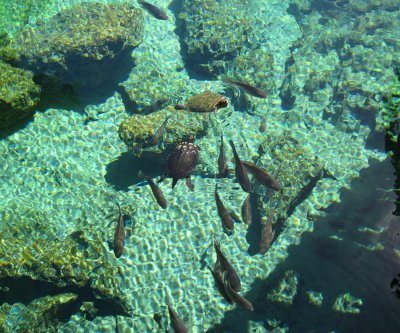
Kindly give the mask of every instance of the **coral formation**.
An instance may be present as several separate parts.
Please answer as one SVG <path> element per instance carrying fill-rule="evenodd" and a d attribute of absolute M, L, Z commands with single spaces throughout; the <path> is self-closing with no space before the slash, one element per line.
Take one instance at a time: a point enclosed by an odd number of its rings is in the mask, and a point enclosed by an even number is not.
<path fill-rule="evenodd" d="M 41 89 L 38 85 L 33 82 L 33 72 L 13 67 L 0 61 L 0 129 L 7 128 L 22 118 L 23 118 L 30 114 L 39 101 L 39 97 Z"/>
<path fill-rule="evenodd" d="M 32 27 L 26 27 L 14 37 L 8 45 L 0 51 L 2 58 L 13 65 L 32 70 L 42 84 L 67 84 L 77 88 L 87 87 L 96 88 L 110 79 L 121 63 L 130 57 L 130 51 L 141 43 L 143 35 L 143 18 L 141 10 L 129 4 L 118 5 L 114 4 L 107 5 L 94 2 L 85 3 L 85 2 L 64 10 L 55 15 L 50 19 L 42 22 L 38 22 Z"/>

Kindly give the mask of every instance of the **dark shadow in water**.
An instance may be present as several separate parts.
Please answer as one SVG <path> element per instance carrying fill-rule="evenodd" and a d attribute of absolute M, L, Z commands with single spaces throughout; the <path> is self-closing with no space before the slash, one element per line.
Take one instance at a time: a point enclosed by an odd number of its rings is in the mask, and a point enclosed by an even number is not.
<path fill-rule="evenodd" d="M 268 318 L 281 320 L 290 327 L 290 332 L 328 332 L 334 330 L 338 332 L 375 332 L 396 333 L 400 325 L 400 301 L 392 293 L 389 286 L 392 278 L 400 272 L 399 261 L 392 248 L 400 245 L 400 219 L 392 215 L 393 201 L 394 196 L 378 189 L 391 187 L 393 179 L 385 176 L 392 172 L 389 159 L 382 163 L 373 160 L 370 167 L 362 172 L 359 179 L 353 182 L 351 191 L 342 191 L 342 202 L 331 206 L 327 215 L 315 222 L 315 231 L 302 236 L 300 245 L 289 247 L 289 257 L 276 268 L 266 281 L 255 280 L 247 294 L 244 290 L 243 295 L 253 302 L 255 310 L 252 314 L 238 308 L 227 312 L 222 322 L 207 332 L 247 332 L 248 320 L 264 321 Z M 266 293 L 278 284 L 287 270 L 294 270 L 299 276 L 298 292 L 291 307 L 265 301 Z M 363 300 L 360 314 L 346 314 L 333 311 L 332 306 L 337 296 L 347 292 Z M 322 292 L 324 299 L 321 307 L 309 304 L 306 291 L 315 291 Z M 355 242 L 363 245 L 383 243 L 385 247 L 383 251 L 370 251 L 356 244 Z M 387 230 L 379 234 L 360 232 L 359 227 L 367 227 L 378 230 L 380 226 L 387 226 Z M 342 241 L 331 238 L 332 234 L 342 237 Z"/>
<path fill-rule="evenodd" d="M 0 139 L 4 139 L 29 125 L 33 120 L 34 118 L 34 113 L 33 113 L 28 116 L 18 121 L 11 126 L 5 129 L 6 128 L 1 128 L 0 131 Z"/>
<path fill-rule="evenodd" d="M 68 83 L 62 83 L 57 80 L 52 80 L 47 76 L 42 73 L 35 73 L 33 79 L 35 83 L 39 84 L 42 88 L 39 102 L 35 109 L 38 112 L 45 112 L 48 108 L 67 109 L 82 113 L 87 105 L 97 105 L 103 103 L 109 98 L 114 95 L 115 92 L 119 90 L 119 84 L 127 79 L 131 70 L 134 66 L 134 60 L 131 55 L 131 50 L 126 50 L 117 59 L 111 60 L 107 66 L 108 73 L 106 82 L 96 87 L 89 88 L 79 87 L 79 82 L 72 85 Z M 8 129 L 0 129 L 0 138 L 5 138 L 23 128 L 33 120 L 32 115 L 16 123 Z M 85 73 L 87 76 L 91 73 Z"/>
<path fill-rule="evenodd" d="M 76 300 L 68 304 L 54 308 L 54 312 L 48 315 L 50 319 L 62 322 L 67 322 L 70 318 L 72 314 L 79 313 L 83 302 L 93 302 L 96 309 L 99 309 L 95 316 L 102 316 L 119 315 L 126 316 L 128 315 L 124 310 L 117 302 L 110 300 L 96 298 L 94 290 L 88 285 L 81 287 L 73 286 L 59 287 L 54 284 L 47 282 L 34 280 L 29 277 L 22 277 L 17 279 L 8 277 L 0 280 L 0 287 L 5 288 L 9 288 L 8 292 L 0 291 L 0 305 L 7 303 L 11 305 L 15 303 L 21 303 L 25 305 L 29 305 L 33 301 L 39 298 L 47 296 L 55 296 L 64 293 L 75 293 L 78 297 Z M 89 315 L 85 315 L 87 321 L 95 319 Z"/>
<path fill-rule="evenodd" d="M 251 196 L 252 222 L 247 231 L 246 236 L 246 240 L 249 245 L 247 252 L 251 257 L 259 253 L 259 245 L 262 226 L 261 225 L 261 217 L 260 212 L 258 208 L 257 202 L 259 201 L 260 194 L 254 192 Z"/>
<path fill-rule="evenodd" d="M 106 168 L 107 172 L 104 179 L 117 190 L 128 191 L 130 186 L 143 181 L 143 179 L 137 177 L 139 170 L 141 170 L 147 175 L 152 178 L 159 176 L 164 173 L 166 164 L 166 159 L 162 158 L 154 159 L 150 159 L 143 157 L 139 159 L 135 157 L 132 153 L 127 152 L 120 155 L 119 158 L 108 164 Z"/>
<path fill-rule="evenodd" d="M 40 102 L 37 108 L 40 111 L 44 111 L 49 108 L 71 109 L 82 113 L 87 105 L 95 105 L 102 104 L 118 90 L 119 84 L 127 79 L 131 70 L 135 65 L 134 60 L 131 55 L 132 50 L 126 50 L 116 59 L 110 60 L 108 64 L 103 66 L 108 73 L 106 81 L 100 85 L 91 88 L 85 87 L 79 87 L 78 81 L 71 84 L 67 82 L 63 84 L 57 81 L 53 82 L 46 76 L 36 72 L 34 76 L 34 81 L 42 87 L 42 93 L 40 97 Z M 83 73 L 90 78 L 91 73 Z M 96 72 L 92 76 L 97 77 Z"/>

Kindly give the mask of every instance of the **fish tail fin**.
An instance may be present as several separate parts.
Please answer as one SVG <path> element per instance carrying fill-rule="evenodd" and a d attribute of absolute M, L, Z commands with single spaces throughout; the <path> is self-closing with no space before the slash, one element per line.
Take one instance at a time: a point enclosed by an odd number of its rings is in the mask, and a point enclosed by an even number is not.
<path fill-rule="evenodd" d="M 228 84 L 232 84 L 232 80 L 225 76 L 222 76 L 221 79 L 221 81 Z"/>

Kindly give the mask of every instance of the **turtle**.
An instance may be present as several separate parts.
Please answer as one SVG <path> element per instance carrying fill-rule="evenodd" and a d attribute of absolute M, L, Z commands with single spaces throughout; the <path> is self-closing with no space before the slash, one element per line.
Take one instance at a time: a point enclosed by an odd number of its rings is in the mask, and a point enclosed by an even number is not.
<path fill-rule="evenodd" d="M 186 179 L 186 184 L 191 191 L 194 191 L 194 186 L 191 181 L 190 177 L 198 161 L 200 148 L 194 143 L 194 136 L 190 136 L 187 141 L 182 141 L 176 145 L 175 149 L 171 153 L 168 158 L 167 165 L 167 169 L 166 171 L 157 182 L 162 182 L 167 176 L 173 178 L 172 187 L 173 189 L 179 179 Z"/>
<path fill-rule="evenodd" d="M 191 112 L 202 113 L 216 112 L 218 109 L 228 107 L 228 102 L 225 96 L 220 95 L 207 90 L 202 93 L 191 97 L 190 97 L 185 105 L 181 104 L 175 104 L 175 108 L 179 110 L 186 110 Z"/>

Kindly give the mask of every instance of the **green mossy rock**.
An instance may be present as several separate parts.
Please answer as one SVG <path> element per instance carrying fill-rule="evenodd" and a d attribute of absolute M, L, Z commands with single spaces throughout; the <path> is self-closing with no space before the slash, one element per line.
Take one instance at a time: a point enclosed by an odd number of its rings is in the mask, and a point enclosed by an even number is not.
<path fill-rule="evenodd" d="M 213 0 L 184 0 L 182 12 L 180 16 L 183 32 L 183 40 L 185 47 L 187 65 L 194 71 L 213 76 L 225 71 L 225 62 L 231 60 L 238 54 L 243 47 L 249 44 L 249 40 L 253 40 L 255 32 L 253 28 L 254 21 L 247 15 L 245 4 L 241 0 L 223 1 L 218 2 Z"/>
<path fill-rule="evenodd" d="M 25 217 L 23 223 L 12 215 L 7 213 L 2 214 L 4 224 L 0 229 L 0 284 L 7 289 L 15 288 L 20 278 L 30 278 L 34 280 L 52 284 L 56 289 L 68 286 L 79 288 L 83 287 L 89 288 L 98 300 L 105 302 L 118 313 L 126 316 L 131 310 L 115 279 L 116 270 L 109 258 L 109 254 L 98 234 L 92 232 L 90 228 L 80 228 L 63 239 L 58 238 L 56 227 L 49 221 L 50 217 L 43 212 L 19 207 L 15 209 L 15 216 L 21 214 Z"/>
<path fill-rule="evenodd" d="M 0 129 L 4 129 L 9 127 L 19 120 L 27 116 L 32 112 L 39 101 L 39 97 L 41 89 L 38 85 L 33 82 L 33 72 L 13 67 L 0 61 Z"/>
<path fill-rule="evenodd" d="M 42 85 L 47 84 L 69 85 L 80 88 L 96 88 L 108 81 L 121 66 L 131 58 L 130 51 L 141 43 L 143 35 L 143 16 L 141 10 L 129 4 L 111 4 L 107 5 L 95 2 L 85 3 L 85 2 L 60 12 L 48 20 L 43 22 L 38 21 L 34 27 L 26 27 L 13 38 L 8 46 L 0 50 L 0 56 L 6 61 L 18 67 L 32 70 Z"/>
<path fill-rule="evenodd" d="M 184 111 L 158 111 L 145 116 L 139 115 L 133 115 L 129 118 L 127 118 L 121 122 L 118 132 L 121 139 L 134 154 L 139 158 L 145 152 L 150 156 L 157 156 L 173 149 L 176 143 L 182 139 L 187 137 L 191 134 L 198 136 L 204 135 L 208 124 L 208 114 L 197 114 Z M 170 116 L 162 138 L 158 145 L 149 145 L 148 143 L 167 117 Z"/>
<path fill-rule="evenodd" d="M 58 324 L 65 308 L 77 301 L 78 295 L 71 293 L 58 294 L 60 295 L 42 297 L 34 300 L 26 306 L 20 303 L 16 303 L 12 305 L 5 303 L 0 307 L 0 326 L 1 332 L 7 333 L 18 332 L 56 332 Z"/>

